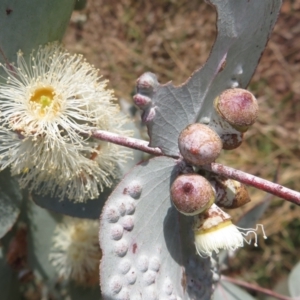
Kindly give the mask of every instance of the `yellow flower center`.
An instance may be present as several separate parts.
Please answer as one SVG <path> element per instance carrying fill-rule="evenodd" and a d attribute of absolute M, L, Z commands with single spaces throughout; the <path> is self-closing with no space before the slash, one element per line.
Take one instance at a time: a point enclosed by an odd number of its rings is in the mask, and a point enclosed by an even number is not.
<path fill-rule="evenodd" d="M 39 104 L 44 108 L 51 105 L 52 100 L 53 102 L 54 94 L 55 94 L 53 88 L 51 87 L 43 87 L 35 90 L 30 99 L 30 100 Z"/>
<path fill-rule="evenodd" d="M 48 86 L 49 87 L 42 87 L 35 89 L 30 98 L 30 101 L 32 105 L 33 103 L 33 108 L 38 114 L 41 117 L 45 116 L 45 114 L 50 112 L 51 113 L 55 115 L 59 110 L 60 106 L 57 100 L 56 94 L 53 88 Z"/>

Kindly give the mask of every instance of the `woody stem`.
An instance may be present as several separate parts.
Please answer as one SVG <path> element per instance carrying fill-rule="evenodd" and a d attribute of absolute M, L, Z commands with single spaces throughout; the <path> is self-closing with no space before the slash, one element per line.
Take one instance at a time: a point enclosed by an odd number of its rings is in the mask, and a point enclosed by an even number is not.
<path fill-rule="evenodd" d="M 293 203 L 300 206 L 300 193 L 280 185 L 261 178 L 236 169 L 217 163 L 212 163 L 201 167 L 204 169 L 214 173 L 220 175 L 236 180 L 247 185 L 249 185 L 284 199 Z M 181 155 L 166 155 L 158 148 L 148 147 L 149 143 L 146 141 L 130 137 L 122 136 L 118 134 L 100 130 L 94 130 L 89 133 L 82 133 L 83 135 L 93 137 L 93 138 L 106 141 L 126 147 L 133 149 L 142 151 L 150 154 L 156 156 L 166 156 L 171 157 L 175 159 L 182 159 Z"/>

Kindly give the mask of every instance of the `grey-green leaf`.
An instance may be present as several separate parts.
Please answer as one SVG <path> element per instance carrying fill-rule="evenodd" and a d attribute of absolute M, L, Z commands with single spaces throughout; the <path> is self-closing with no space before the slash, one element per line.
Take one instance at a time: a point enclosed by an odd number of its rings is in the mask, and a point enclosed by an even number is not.
<path fill-rule="evenodd" d="M 2 238 L 12 227 L 16 221 L 19 215 L 20 211 L 22 196 L 17 180 L 10 175 L 10 170 L 6 169 L 0 173 L 0 238 Z"/>
<path fill-rule="evenodd" d="M 29 199 L 28 201 L 27 212 L 28 238 L 28 259 L 30 267 L 38 278 L 42 279 L 46 281 L 56 279 L 56 272 L 54 268 L 51 264 L 49 260 L 49 254 L 52 243 L 53 234 L 58 221 L 61 219 L 61 216 L 56 214 L 51 213 L 45 209 L 42 209 Z"/>
<path fill-rule="evenodd" d="M 218 284 L 216 290 L 215 289 L 213 300 L 256 300 L 251 295 L 237 286 L 228 282 L 221 280 Z"/>
<path fill-rule="evenodd" d="M 300 297 L 300 279 L 299 281 L 300 275 L 300 262 L 298 262 L 294 267 L 291 272 L 288 278 L 288 284 L 290 293 L 292 297 Z"/>
<path fill-rule="evenodd" d="M 106 200 L 112 191 L 112 188 L 105 188 L 104 190 L 97 199 L 88 200 L 82 203 L 78 202 L 74 202 L 74 200 L 70 200 L 66 198 L 62 199 L 62 200 L 58 197 L 52 197 L 49 195 L 40 195 L 35 192 L 32 196 L 33 200 L 36 204 L 53 212 L 68 215 L 73 217 L 93 219 L 98 219 L 104 204 Z"/>
<path fill-rule="evenodd" d="M 74 0 L 30 0 L 25 1 L 11 0 L 2 0 L 0 3 L 0 26 L 1 30 L 0 37 L 0 62 L 4 63 L 8 62 L 12 62 L 16 60 L 16 52 L 21 49 L 26 58 L 31 53 L 32 49 L 36 49 L 40 45 L 44 44 L 51 41 L 61 40 L 69 21 L 75 3 Z M 2 71 L 0 71 L 0 75 L 3 75 Z"/>
<path fill-rule="evenodd" d="M 208 125 L 213 109 L 213 99 L 226 89 L 234 87 L 246 88 L 258 63 L 275 23 L 281 4 L 281 0 L 238 0 L 211 0 L 210 2 L 217 8 L 218 16 L 218 35 L 209 58 L 205 65 L 193 74 L 189 81 L 178 87 L 174 87 L 171 82 L 164 85 L 158 84 L 155 76 L 148 73 L 147 77 L 152 88 L 151 92 L 145 89 L 145 85 L 138 86 L 138 94 L 144 106 L 143 119 L 147 124 L 150 137 L 150 146 L 161 148 L 166 155 L 178 155 L 177 140 L 180 132 L 188 125 L 197 121 Z"/>
<path fill-rule="evenodd" d="M 210 299 L 212 292 L 212 277 L 210 260 L 196 255 L 192 230 L 192 217 L 186 217 L 178 213 L 171 203 L 169 190 L 172 182 L 181 170 L 181 163 L 173 159 L 165 157 L 158 157 L 145 162 L 137 166 L 127 174 L 106 202 L 100 220 L 100 244 L 103 255 L 100 266 L 100 278 L 101 288 L 104 299 L 165 299 Z"/>

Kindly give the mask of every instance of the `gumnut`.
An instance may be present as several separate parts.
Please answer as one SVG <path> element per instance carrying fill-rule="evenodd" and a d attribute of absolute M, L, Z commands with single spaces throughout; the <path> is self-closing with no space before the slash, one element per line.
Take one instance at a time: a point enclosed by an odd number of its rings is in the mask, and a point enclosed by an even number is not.
<path fill-rule="evenodd" d="M 251 201 L 248 191 L 245 185 L 235 180 L 222 177 L 216 177 L 209 181 L 214 188 L 216 194 L 216 198 L 215 203 L 219 206 L 225 208 L 232 209 L 240 207 L 246 204 Z"/>
<path fill-rule="evenodd" d="M 217 97 L 214 101 L 214 106 L 218 114 L 225 120 L 230 124 L 237 130 L 241 132 L 245 132 L 255 121 L 257 117 L 258 111 L 258 105 L 256 99 L 252 93 L 244 89 L 236 88 L 226 90 Z"/>
<path fill-rule="evenodd" d="M 171 198 L 176 209 L 183 214 L 188 215 L 195 215 L 200 213 L 204 211 L 210 207 L 214 203 L 215 199 L 215 193 L 211 185 L 207 179 L 200 175 L 196 174 L 183 174 L 176 178 L 171 187 Z"/>
<path fill-rule="evenodd" d="M 222 149 L 222 142 L 218 134 L 211 129 L 207 126 L 199 123 L 195 123 L 188 126 L 180 133 L 178 141 L 179 148 L 180 152 L 185 160 L 189 163 L 193 165 L 200 166 L 213 162 L 219 155 Z"/>

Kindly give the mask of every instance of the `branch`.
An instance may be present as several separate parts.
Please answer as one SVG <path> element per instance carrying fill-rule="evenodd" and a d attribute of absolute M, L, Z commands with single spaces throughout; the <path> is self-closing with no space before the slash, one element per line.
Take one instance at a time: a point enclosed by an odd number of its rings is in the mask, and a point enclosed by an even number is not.
<path fill-rule="evenodd" d="M 272 194 L 279 197 L 291 202 L 297 205 L 300 205 L 300 193 L 277 184 L 253 175 L 247 173 L 221 164 L 216 163 L 212 163 L 204 166 L 202 168 L 209 171 L 238 181 L 264 191 Z M 94 138 L 106 141 L 123 146 L 148 153 L 155 156 L 161 156 L 166 155 L 158 148 L 148 147 L 148 142 L 138 139 L 123 136 L 113 133 L 105 131 L 99 130 L 95 130 L 91 133 L 81 133 L 86 136 L 90 136 Z M 175 155 L 173 156 L 167 156 L 177 159 L 181 158 Z"/>
<path fill-rule="evenodd" d="M 289 201 L 295 204 L 300 205 L 300 193 L 280 185 L 261 178 L 233 168 L 225 166 L 221 164 L 216 163 L 212 163 L 209 165 L 203 166 L 203 168 L 214 173 L 236 180 L 240 182 L 254 187 Z"/>
<path fill-rule="evenodd" d="M 221 277 L 221 281 L 222 280 L 233 283 L 240 286 L 244 287 L 248 289 L 254 290 L 258 292 L 262 293 L 266 295 L 271 296 L 280 300 L 293 300 L 293 298 L 288 297 L 274 292 L 268 289 L 260 287 L 260 286 L 253 284 L 248 283 L 241 280 L 240 280 L 222 275 Z"/>
<path fill-rule="evenodd" d="M 158 148 L 148 147 L 149 142 L 142 140 L 134 138 L 123 136 L 113 133 L 107 131 L 99 130 L 95 130 L 91 133 L 83 133 L 84 135 L 89 136 L 90 136 L 97 139 L 106 141 L 133 149 L 142 151 L 151 154 L 155 156 L 162 156 L 164 155 L 162 151 Z M 173 156 L 173 158 L 179 158 L 179 156 Z"/>

